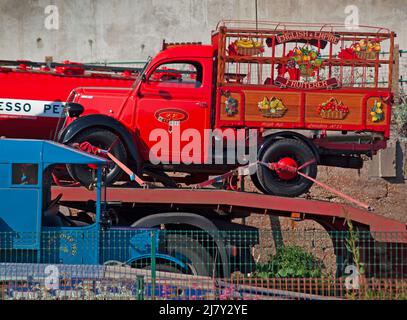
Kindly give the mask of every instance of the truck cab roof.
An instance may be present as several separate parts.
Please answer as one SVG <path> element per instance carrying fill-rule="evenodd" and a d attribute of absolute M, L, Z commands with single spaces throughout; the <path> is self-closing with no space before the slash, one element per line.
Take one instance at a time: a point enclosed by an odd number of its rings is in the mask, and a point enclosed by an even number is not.
<path fill-rule="evenodd" d="M 192 44 L 166 44 L 161 52 L 160 52 L 155 56 L 154 61 L 159 60 L 165 59 L 169 59 L 175 57 L 180 60 L 184 59 L 193 58 L 212 58 L 214 55 L 214 46 L 210 45 Z"/>
<path fill-rule="evenodd" d="M 30 163 L 53 164 L 65 163 L 74 164 L 91 164 L 102 165 L 108 162 L 107 160 L 61 144 L 52 141 L 21 139 L 0 139 L 0 163 L 4 164 L 11 163 Z"/>

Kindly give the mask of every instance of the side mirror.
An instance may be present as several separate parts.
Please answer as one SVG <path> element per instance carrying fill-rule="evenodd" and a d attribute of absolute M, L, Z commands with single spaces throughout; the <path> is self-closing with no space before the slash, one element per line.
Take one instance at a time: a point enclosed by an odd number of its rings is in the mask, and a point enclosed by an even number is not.
<path fill-rule="evenodd" d="M 69 117 L 74 118 L 78 118 L 84 111 L 84 107 L 81 105 L 77 103 L 71 103 L 73 102 L 66 104 L 66 107 L 65 107 Z"/>

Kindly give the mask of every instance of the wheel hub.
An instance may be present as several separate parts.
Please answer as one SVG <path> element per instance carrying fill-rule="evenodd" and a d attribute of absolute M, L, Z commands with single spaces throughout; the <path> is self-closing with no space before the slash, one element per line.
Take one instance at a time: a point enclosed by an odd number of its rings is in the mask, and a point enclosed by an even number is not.
<path fill-rule="evenodd" d="M 274 168 L 279 178 L 283 180 L 290 180 L 294 179 L 297 175 L 298 164 L 295 160 L 289 157 L 287 157 L 280 159 L 274 166 Z"/>

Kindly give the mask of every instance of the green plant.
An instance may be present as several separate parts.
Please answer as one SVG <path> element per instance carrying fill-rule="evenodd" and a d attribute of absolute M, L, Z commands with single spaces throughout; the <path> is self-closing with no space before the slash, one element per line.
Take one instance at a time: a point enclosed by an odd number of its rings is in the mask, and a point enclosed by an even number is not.
<path fill-rule="evenodd" d="M 347 219 L 347 223 L 349 231 L 348 236 L 346 240 L 345 245 L 347 249 L 352 255 L 353 261 L 355 264 L 358 271 L 359 275 L 364 275 L 365 271 L 365 269 L 364 265 L 361 261 L 360 252 L 360 250 L 358 246 L 359 238 L 353 227 L 352 221 L 349 219 Z"/>
<path fill-rule="evenodd" d="M 407 300 L 407 294 L 403 292 L 402 293 L 388 292 L 381 290 L 377 290 L 367 289 L 360 292 L 353 291 L 349 291 L 345 294 L 345 298 L 351 300 Z"/>
<path fill-rule="evenodd" d="M 282 248 L 273 256 L 271 256 L 268 262 L 259 264 L 256 267 L 255 276 L 263 278 L 286 277 L 294 278 L 307 277 L 321 277 L 324 264 L 311 254 L 307 252 L 303 249 L 297 246 L 287 246 Z"/>

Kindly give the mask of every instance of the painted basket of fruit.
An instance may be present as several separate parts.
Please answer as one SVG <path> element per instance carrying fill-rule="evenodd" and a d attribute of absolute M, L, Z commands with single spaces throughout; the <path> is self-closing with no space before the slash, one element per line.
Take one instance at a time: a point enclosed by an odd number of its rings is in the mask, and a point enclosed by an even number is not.
<path fill-rule="evenodd" d="M 264 52 L 264 46 L 262 42 L 261 41 L 257 41 L 250 39 L 240 39 L 236 41 L 235 42 L 235 47 L 238 55 L 245 56 L 251 56 L 258 55 Z"/>
<path fill-rule="evenodd" d="M 347 113 L 343 111 L 333 110 L 334 111 L 328 110 L 321 110 L 320 114 L 321 118 L 327 119 L 338 120 L 342 120 L 346 117 Z"/>
<path fill-rule="evenodd" d="M 381 50 L 381 46 L 379 42 L 377 41 L 373 41 L 362 39 L 357 43 L 353 44 L 351 48 L 352 48 L 359 59 L 376 59 Z"/>
<path fill-rule="evenodd" d="M 313 77 L 320 68 L 322 68 L 323 61 L 317 51 L 310 48 L 304 47 L 300 49 L 295 47 L 292 52 L 291 60 L 293 60 L 298 66 L 301 76 L 306 77 Z"/>
<path fill-rule="evenodd" d="M 303 64 L 299 66 L 299 68 L 301 76 L 306 77 L 311 77 L 313 76 L 315 72 L 315 68 L 309 65 L 307 65 Z"/>
<path fill-rule="evenodd" d="M 270 118 L 282 118 L 285 114 L 287 111 L 287 109 L 281 110 L 272 110 L 272 109 L 270 110 L 261 112 L 263 117 Z"/>
<path fill-rule="evenodd" d="M 237 51 L 240 56 L 253 56 L 261 54 L 263 51 L 261 49 L 257 48 L 238 48 L 238 50 Z"/>
<path fill-rule="evenodd" d="M 320 116 L 320 117 L 324 119 L 337 120 L 341 120 L 345 119 L 349 112 L 349 108 L 342 103 L 343 102 L 339 102 L 334 98 L 330 98 L 327 102 L 323 103 L 317 107 L 317 112 Z"/>
<path fill-rule="evenodd" d="M 270 118 L 280 118 L 284 116 L 288 110 L 280 99 L 273 97 L 269 100 L 266 96 L 262 101 L 258 103 L 258 107 L 259 111 L 263 117 Z"/>
<path fill-rule="evenodd" d="M 376 59 L 377 55 L 376 52 L 358 51 L 360 52 L 356 52 L 356 56 L 357 55 L 359 59 Z"/>

